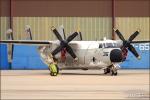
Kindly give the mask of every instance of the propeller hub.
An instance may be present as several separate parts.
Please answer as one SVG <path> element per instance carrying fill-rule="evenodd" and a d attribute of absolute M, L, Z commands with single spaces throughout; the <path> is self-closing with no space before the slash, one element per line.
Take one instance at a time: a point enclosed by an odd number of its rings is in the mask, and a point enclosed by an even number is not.
<path fill-rule="evenodd" d="M 125 40 L 124 42 L 123 40 L 123 45 L 126 49 L 130 44 L 130 41 Z"/>
<path fill-rule="evenodd" d="M 66 46 L 68 43 L 66 40 L 62 40 L 60 43 L 60 45 Z"/>

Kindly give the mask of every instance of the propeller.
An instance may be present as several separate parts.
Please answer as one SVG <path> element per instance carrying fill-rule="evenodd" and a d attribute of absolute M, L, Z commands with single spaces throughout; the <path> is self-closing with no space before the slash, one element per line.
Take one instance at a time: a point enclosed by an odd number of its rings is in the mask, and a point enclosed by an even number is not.
<path fill-rule="evenodd" d="M 61 35 L 59 33 L 55 27 L 54 26 L 50 29 L 52 30 L 56 37 L 60 42 L 60 46 L 59 46 L 53 51 L 52 52 L 53 57 L 54 56 L 61 51 L 61 50 L 66 49 L 66 50 L 76 61 L 77 57 L 76 54 L 75 54 L 70 46 L 69 47 L 69 42 L 71 42 L 78 34 L 78 32 L 75 32 L 72 34 L 66 39 L 62 39 Z"/>
<path fill-rule="evenodd" d="M 123 44 L 122 49 L 127 49 L 132 52 L 132 53 L 137 59 L 141 59 L 140 55 L 138 54 L 136 50 L 133 46 L 134 45 L 131 45 L 132 42 L 139 33 L 141 31 L 139 30 L 135 32 L 130 36 L 128 40 L 125 40 L 125 39 L 121 33 L 118 29 L 114 29 L 114 30 L 119 38 L 123 41 Z"/>

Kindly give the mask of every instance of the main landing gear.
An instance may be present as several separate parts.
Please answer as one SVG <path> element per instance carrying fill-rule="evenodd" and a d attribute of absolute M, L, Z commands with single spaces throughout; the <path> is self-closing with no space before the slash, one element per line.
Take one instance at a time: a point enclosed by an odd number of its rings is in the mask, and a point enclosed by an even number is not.
<path fill-rule="evenodd" d="M 106 68 L 105 70 L 104 68 L 104 74 L 106 74 L 110 73 L 110 75 L 115 76 L 117 76 L 118 72 L 117 74 L 117 69 L 114 65 L 110 65 L 112 66 Z"/>

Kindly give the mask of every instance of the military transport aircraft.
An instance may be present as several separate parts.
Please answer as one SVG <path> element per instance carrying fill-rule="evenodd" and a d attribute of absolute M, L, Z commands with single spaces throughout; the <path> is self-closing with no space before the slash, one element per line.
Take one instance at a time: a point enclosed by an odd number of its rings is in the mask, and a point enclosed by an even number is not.
<path fill-rule="evenodd" d="M 137 31 L 130 36 L 128 40 L 125 40 L 125 39 L 118 29 L 114 29 L 115 32 L 121 40 L 109 40 L 105 39 L 102 41 L 72 41 L 78 36 L 80 36 L 82 40 L 82 36 L 80 31 L 75 32 L 66 38 L 63 27 L 55 28 L 54 25 L 51 29 L 57 38 L 59 40 L 55 41 L 48 41 L 28 40 L 1 40 L 0 43 L 6 43 L 25 44 L 40 44 L 42 45 L 38 47 L 39 54 L 40 54 L 43 61 L 43 62 L 49 66 L 50 74 L 52 76 L 56 76 L 59 72 L 59 70 L 66 69 L 81 69 L 85 70 L 92 69 L 104 69 L 104 74 L 117 75 L 117 71 L 120 67 L 119 64 L 126 60 L 127 54 L 128 54 L 128 50 L 131 51 L 134 56 L 138 59 L 140 59 L 140 56 L 132 45 L 132 43 L 137 43 L 146 42 L 148 41 L 132 41 L 139 33 L 141 31 Z"/>

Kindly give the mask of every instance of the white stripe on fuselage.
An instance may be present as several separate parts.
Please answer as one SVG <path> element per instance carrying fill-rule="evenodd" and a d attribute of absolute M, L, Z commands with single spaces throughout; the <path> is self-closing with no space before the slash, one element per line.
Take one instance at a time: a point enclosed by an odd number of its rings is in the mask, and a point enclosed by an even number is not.
<path fill-rule="evenodd" d="M 79 45 L 78 46 L 77 50 L 78 49 L 94 49 L 100 46 L 98 45 L 101 44 L 112 43 L 112 44 L 114 47 L 116 43 L 118 47 L 119 48 L 122 44 L 123 43 L 119 40 L 106 40 L 104 41 L 72 41 L 69 43 L 70 45 L 75 44 Z"/>

